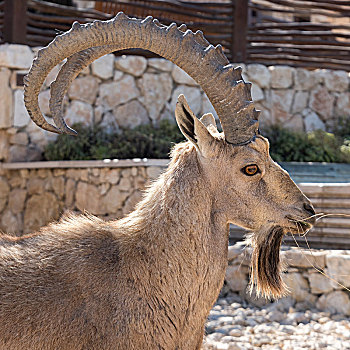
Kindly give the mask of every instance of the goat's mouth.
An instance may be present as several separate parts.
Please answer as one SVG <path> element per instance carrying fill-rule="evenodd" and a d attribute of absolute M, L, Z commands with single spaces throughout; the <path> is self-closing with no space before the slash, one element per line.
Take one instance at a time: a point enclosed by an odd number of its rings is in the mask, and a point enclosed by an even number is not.
<path fill-rule="evenodd" d="M 286 217 L 290 224 L 288 228 L 289 231 L 293 234 L 303 234 L 310 230 L 313 226 L 314 219 L 296 219 L 288 216 Z"/>
<path fill-rule="evenodd" d="M 282 269 L 280 259 L 280 249 L 284 235 L 287 231 L 283 228 L 279 226 L 273 226 L 255 233 L 250 238 L 250 242 L 253 248 L 251 260 L 250 292 L 252 292 L 255 286 L 256 293 L 258 296 L 262 296 L 269 299 L 275 299 L 286 295 L 287 291 L 286 285 L 284 283 L 281 276 Z"/>

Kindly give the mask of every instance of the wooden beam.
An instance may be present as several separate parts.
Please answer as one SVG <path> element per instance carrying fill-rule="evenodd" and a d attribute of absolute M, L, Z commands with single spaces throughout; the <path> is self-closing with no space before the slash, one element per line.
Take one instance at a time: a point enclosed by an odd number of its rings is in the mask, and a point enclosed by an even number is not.
<path fill-rule="evenodd" d="M 248 23 L 248 0 L 233 0 L 233 27 L 232 50 L 232 57 L 234 62 L 239 63 L 244 63 L 246 60 L 247 33 Z"/>
<path fill-rule="evenodd" d="M 4 18 L 3 37 L 4 41 L 9 43 L 26 44 L 27 15 L 27 0 L 4 0 Z"/>

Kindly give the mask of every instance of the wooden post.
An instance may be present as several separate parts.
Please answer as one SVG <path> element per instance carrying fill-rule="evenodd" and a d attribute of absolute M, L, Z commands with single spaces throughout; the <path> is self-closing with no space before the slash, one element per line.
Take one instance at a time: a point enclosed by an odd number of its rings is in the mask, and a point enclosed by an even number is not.
<path fill-rule="evenodd" d="M 247 33 L 248 23 L 248 0 L 233 0 L 233 17 L 232 50 L 232 58 L 233 62 L 240 63 L 244 63 L 246 60 Z"/>
<path fill-rule="evenodd" d="M 11 43 L 24 44 L 26 43 L 27 21 L 27 0 L 4 0 L 4 17 L 3 38 L 5 42 Z"/>

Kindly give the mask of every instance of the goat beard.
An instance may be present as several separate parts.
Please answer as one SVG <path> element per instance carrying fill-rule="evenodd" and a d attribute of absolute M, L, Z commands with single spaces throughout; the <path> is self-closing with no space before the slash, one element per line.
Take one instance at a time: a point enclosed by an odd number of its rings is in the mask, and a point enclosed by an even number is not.
<path fill-rule="evenodd" d="M 255 289 L 257 296 L 262 296 L 268 299 L 276 299 L 285 296 L 288 291 L 286 286 L 282 279 L 282 268 L 280 260 L 280 249 L 283 237 L 285 232 L 283 228 L 278 226 L 266 228 L 250 236 L 250 243 L 253 249 L 251 259 L 251 271 L 249 287 L 250 293 Z"/>

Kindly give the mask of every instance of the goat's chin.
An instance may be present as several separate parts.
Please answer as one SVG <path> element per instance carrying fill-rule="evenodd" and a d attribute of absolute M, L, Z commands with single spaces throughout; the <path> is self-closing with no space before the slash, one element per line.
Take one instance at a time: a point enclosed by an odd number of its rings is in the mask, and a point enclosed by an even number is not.
<path fill-rule="evenodd" d="M 272 226 L 274 227 L 265 228 L 253 233 L 250 237 L 250 243 L 253 248 L 251 262 L 250 293 L 255 288 L 257 295 L 270 299 L 276 299 L 286 295 L 287 293 L 287 288 L 281 277 L 282 269 L 280 258 L 280 249 L 283 237 L 286 231 L 281 226 Z"/>

